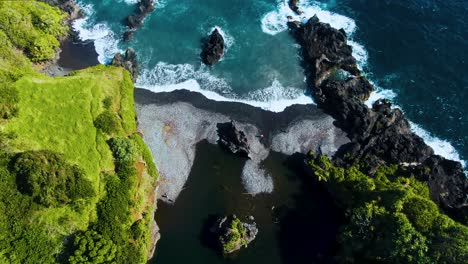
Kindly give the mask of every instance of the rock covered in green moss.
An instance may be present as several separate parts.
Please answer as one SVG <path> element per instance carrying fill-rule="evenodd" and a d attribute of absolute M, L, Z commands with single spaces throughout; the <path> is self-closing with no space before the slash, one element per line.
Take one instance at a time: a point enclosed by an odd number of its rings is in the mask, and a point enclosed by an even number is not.
<path fill-rule="evenodd" d="M 243 222 L 235 215 L 220 217 L 216 222 L 216 223 L 211 230 L 219 242 L 219 245 L 222 250 L 224 254 L 229 254 L 239 250 L 243 247 L 247 247 L 256 237 L 258 230 L 255 222 L 251 224 Z"/>

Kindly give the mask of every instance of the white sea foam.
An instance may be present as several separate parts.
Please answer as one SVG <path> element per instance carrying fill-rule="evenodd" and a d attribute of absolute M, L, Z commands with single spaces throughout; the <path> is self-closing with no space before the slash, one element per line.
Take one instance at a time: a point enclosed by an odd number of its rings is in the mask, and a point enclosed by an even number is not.
<path fill-rule="evenodd" d="M 465 169 L 466 167 L 466 162 L 461 159 L 459 154 L 455 148 L 451 144 L 451 143 L 446 140 L 441 139 L 432 135 L 427 131 L 422 128 L 418 125 L 410 121 L 411 128 L 414 133 L 423 138 L 426 144 L 433 148 L 435 154 L 439 155 L 451 160 L 458 161 L 462 164 Z"/>
<path fill-rule="evenodd" d="M 118 40 L 113 32 L 106 23 L 101 23 L 93 24 L 90 20 L 94 13 L 92 5 L 81 5 L 86 17 L 75 20 L 72 25 L 73 29 L 77 32 L 80 39 L 84 41 L 94 41 L 95 48 L 98 55 L 98 61 L 103 64 L 107 63 L 117 53 L 123 51 L 118 48 Z"/>
<path fill-rule="evenodd" d="M 276 80 L 273 81 L 271 86 L 261 90 L 250 93 L 246 99 L 236 98 L 232 92 L 230 86 L 222 79 L 212 76 L 203 66 L 196 71 L 192 65 L 184 64 L 174 65 L 160 62 L 151 70 L 146 69 L 142 71 L 137 81 L 136 86 L 156 92 L 169 92 L 183 89 L 200 93 L 209 99 L 219 101 L 239 102 L 251 105 L 274 112 L 280 112 L 289 106 L 296 104 L 313 104 L 312 98 L 302 93 L 293 93 L 291 88 L 286 89 Z"/>

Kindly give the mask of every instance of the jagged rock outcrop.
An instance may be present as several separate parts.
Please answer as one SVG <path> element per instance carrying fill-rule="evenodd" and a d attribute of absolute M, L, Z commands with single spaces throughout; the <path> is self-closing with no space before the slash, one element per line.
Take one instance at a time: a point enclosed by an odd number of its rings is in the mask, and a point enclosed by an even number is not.
<path fill-rule="evenodd" d="M 315 15 L 304 24 L 297 21 L 290 21 L 288 24 L 298 42 L 304 47 L 303 52 L 304 61 L 310 66 L 310 75 L 311 79 L 317 86 L 323 80 L 327 78 L 332 72 L 339 69 L 343 69 L 353 75 L 359 76 L 361 74 L 357 66 L 357 61 L 352 55 L 352 47 L 347 44 L 347 36 L 343 29 L 338 30 L 331 27 L 329 24 L 321 23 Z"/>
<path fill-rule="evenodd" d="M 204 45 L 203 50 L 201 56 L 203 63 L 207 65 L 212 65 L 219 61 L 224 54 L 225 46 L 224 38 L 223 37 L 218 30 L 219 29 L 214 29 L 213 31 L 206 41 Z"/>
<path fill-rule="evenodd" d="M 139 0 L 138 4 L 137 5 L 137 11 L 136 13 L 131 15 L 126 18 L 126 24 L 130 29 L 130 30 L 124 33 L 124 40 L 126 41 L 130 40 L 133 36 L 132 32 L 137 29 L 141 27 L 144 19 L 148 14 L 154 10 L 155 6 L 154 0 Z"/>
<path fill-rule="evenodd" d="M 336 119 L 336 125 L 346 132 L 351 142 L 343 146 L 334 157 L 334 162 L 347 167 L 357 161 L 364 164 L 371 175 L 382 164 L 399 164 L 406 167 L 410 164 L 413 174 L 429 184 L 431 198 L 443 208 L 467 208 L 468 181 L 459 162 L 451 161 L 434 154 L 433 150 L 418 136 L 412 132 L 409 123 L 400 109 L 392 109 L 391 104 L 388 100 L 378 100 L 370 110 L 364 103 L 375 89 L 366 78 L 362 77 L 352 53 L 352 49 L 347 43 L 346 33 L 342 29 L 338 30 L 333 28 L 329 25 L 320 22 L 317 17 L 313 17 L 307 23 L 303 24 L 297 21 L 289 21 L 288 25 L 293 35 L 302 46 L 303 59 L 308 71 L 308 79 L 313 89 L 313 95 L 319 107 Z M 343 80 L 330 77 L 339 70 L 347 72 L 347 78 Z"/>
<path fill-rule="evenodd" d="M 217 131 L 219 138 L 217 142 L 221 147 L 234 154 L 244 157 L 250 158 L 250 148 L 249 143 L 245 134 L 242 130 L 238 129 L 235 122 L 232 119 L 231 122 L 223 123 L 217 123 Z"/>
<path fill-rule="evenodd" d="M 139 65 L 138 63 L 136 54 L 134 50 L 130 48 L 128 48 L 125 53 L 124 55 L 123 55 L 119 53 L 115 54 L 111 64 L 115 66 L 120 66 L 124 68 L 130 72 L 133 81 L 135 82 L 138 76 L 139 69 Z"/>
<path fill-rule="evenodd" d="M 293 10 L 297 15 L 301 15 L 304 13 L 299 9 L 298 5 L 300 1 L 298 0 L 289 0 L 288 4 L 291 10 Z"/>
<path fill-rule="evenodd" d="M 239 250 L 243 247 L 247 247 L 249 243 L 250 243 L 255 239 L 258 232 L 258 229 L 255 223 L 250 224 L 242 222 L 235 215 L 219 217 L 214 226 L 210 230 L 214 236 L 216 236 L 219 246 L 224 254 L 229 254 Z"/>

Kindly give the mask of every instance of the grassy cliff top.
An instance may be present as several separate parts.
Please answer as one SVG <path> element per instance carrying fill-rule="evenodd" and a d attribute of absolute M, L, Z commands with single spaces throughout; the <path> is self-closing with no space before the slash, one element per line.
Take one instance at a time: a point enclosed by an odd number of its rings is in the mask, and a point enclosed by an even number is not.
<path fill-rule="evenodd" d="M 52 78 L 35 71 L 35 63 L 53 58 L 59 46 L 58 38 L 65 36 L 67 28 L 61 21 L 66 17 L 60 10 L 36 1 L 0 1 L 0 208 L 4 213 L 0 215 L 0 263 L 102 263 L 106 262 L 129 263 L 144 263 L 150 250 L 154 203 L 154 189 L 157 178 L 157 172 L 150 152 L 137 132 L 133 94 L 134 87 L 129 73 L 122 68 L 102 65 L 75 72 L 69 76 Z"/>

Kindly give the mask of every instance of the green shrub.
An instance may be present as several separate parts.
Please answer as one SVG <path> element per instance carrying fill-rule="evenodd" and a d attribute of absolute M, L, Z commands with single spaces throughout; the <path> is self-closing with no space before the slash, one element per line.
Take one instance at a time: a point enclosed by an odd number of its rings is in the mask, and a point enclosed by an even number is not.
<path fill-rule="evenodd" d="M 117 133 L 119 130 L 120 123 L 118 117 L 113 112 L 106 110 L 98 116 L 94 122 L 95 127 L 110 135 L 110 134 Z"/>
<path fill-rule="evenodd" d="M 55 56 L 55 51 L 59 46 L 58 37 L 65 35 L 67 31 L 67 27 L 63 25 L 62 21 L 65 16 L 58 8 L 54 8 L 42 3 L 35 1 L 0 1 L 0 28 L 8 36 L 10 40 L 16 47 L 25 51 L 33 61 L 41 61 L 51 59 Z"/>
<path fill-rule="evenodd" d="M 0 119 L 9 119 L 18 115 L 18 110 L 17 103 L 19 102 L 19 98 L 17 89 L 5 83 L 0 83 Z"/>
<path fill-rule="evenodd" d="M 317 156 L 310 154 L 309 164 L 316 178 L 325 184 L 335 201 L 346 213 L 348 223 L 342 226 L 339 238 L 340 245 L 339 262 L 372 263 L 380 262 L 387 263 L 464 263 L 468 257 L 468 245 L 465 241 L 468 237 L 468 227 L 457 223 L 440 212 L 436 204 L 430 199 L 428 187 L 407 174 L 404 169 L 394 166 L 383 166 L 371 177 L 360 171 L 359 167 L 341 168 L 336 166 L 325 156 Z"/>
<path fill-rule="evenodd" d="M 107 97 L 103 100 L 103 105 L 105 109 L 110 110 L 112 106 L 113 102 L 113 98 L 109 96 Z"/>
<path fill-rule="evenodd" d="M 115 244 L 110 240 L 105 238 L 96 231 L 87 231 L 77 235 L 74 239 L 74 246 L 75 248 L 73 254 L 69 259 L 70 264 L 86 264 L 115 263 L 114 260 L 116 256 L 117 248 Z"/>
<path fill-rule="evenodd" d="M 135 143 L 130 139 L 126 137 L 116 137 L 118 138 L 113 138 L 108 141 L 108 143 L 110 147 L 114 157 L 118 163 L 122 164 L 127 163 L 131 163 L 135 162 L 137 157 L 138 151 L 138 149 Z"/>
<path fill-rule="evenodd" d="M 19 154 L 13 162 L 13 169 L 17 176 L 17 182 L 19 190 L 23 193 L 29 195 L 38 203 L 48 207 L 53 206 L 59 206 L 77 199 L 88 198 L 94 196 L 94 191 L 90 182 L 86 179 L 82 170 L 76 166 L 69 165 L 61 155 L 47 150 L 41 151 L 29 151 Z"/>

